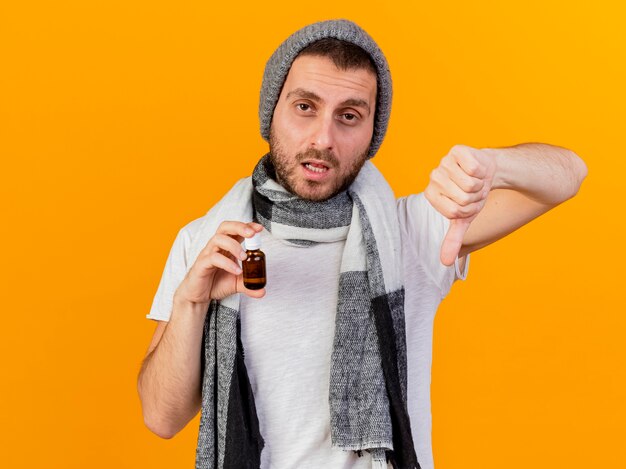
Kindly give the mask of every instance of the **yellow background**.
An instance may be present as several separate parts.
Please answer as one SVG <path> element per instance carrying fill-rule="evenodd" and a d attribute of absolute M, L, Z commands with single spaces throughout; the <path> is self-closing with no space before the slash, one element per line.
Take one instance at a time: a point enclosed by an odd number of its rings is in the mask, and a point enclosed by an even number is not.
<path fill-rule="evenodd" d="M 0 4 L 0 181 L 2 260 L 1 279 L 0 468 L 193 468 L 199 417 L 173 439 L 161 440 L 144 428 L 135 379 L 156 323 L 146 319 L 169 249 L 180 226 L 203 215 L 237 179 L 248 174 L 266 146 L 258 134 L 258 94 L 265 59 L 288 34 L 311 21 L 348 16 L 369 31 L 387 54 L 395 82 L 394 108 L 387 138 L 375 160 L 399 196 L 424 190 L 430 171 L 455 143 L 485 148 L 527 142 L 553 143 L 574 150 L 588 163 L 589 175 L 578 196 L 498 243 L 472 255 L 468 281 L 457 283 L 438 311 L 435 326 L 432 396 L 434 453 L 437 469 L 566 468 L 626 468 L 623 446 L 626 420 L 624 320 L 624 209 L 625 9 L 622 2 L 471 1 L 385 3 L 380 1 L 256 2 L 115 2 L 64 1 L 52 2 L 11 1 Z"/>

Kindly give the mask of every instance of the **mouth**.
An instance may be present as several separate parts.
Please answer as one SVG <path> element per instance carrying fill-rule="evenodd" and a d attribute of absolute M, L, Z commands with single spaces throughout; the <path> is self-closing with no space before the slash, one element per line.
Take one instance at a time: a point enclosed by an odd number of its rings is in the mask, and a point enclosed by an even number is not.
<path fill-rule="evenodd" d="M 308 170 L 314 173 L 321 174 L 326 173 L 330 169 L 327 163 L 323 162 L 319 160 L 307 160 L 301 164 Z"/>

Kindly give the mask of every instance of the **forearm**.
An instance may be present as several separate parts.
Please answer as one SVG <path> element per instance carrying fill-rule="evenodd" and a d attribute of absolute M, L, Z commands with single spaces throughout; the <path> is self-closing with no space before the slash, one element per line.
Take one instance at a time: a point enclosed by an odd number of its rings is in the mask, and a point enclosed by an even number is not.
<path fill-rule="evenodd" d="M 145 359 L 138 380 L 138 388 L 146 425 L 154 432 L 163 438 L 170 438 L 183 428 L 197 413 L 201 405 L 200 360 L 202 336 L 207 306 L 175 300 L 171 317 L 157 346 Z"/>
<path fill-rule="evenodd" d="M 493 183 L 492 189 L 511 189 L 521 193 L 533 200 L 548 205 L 556 205 L 572 197 L 577 193 L 582 182 L 587 174 L 587 168 L 585 164 L 574 152 L 561 147 L 538 143 L 526 143 L 509 147 L 484 149 L 493 155 L 496 160 L 497 167 Z"/>

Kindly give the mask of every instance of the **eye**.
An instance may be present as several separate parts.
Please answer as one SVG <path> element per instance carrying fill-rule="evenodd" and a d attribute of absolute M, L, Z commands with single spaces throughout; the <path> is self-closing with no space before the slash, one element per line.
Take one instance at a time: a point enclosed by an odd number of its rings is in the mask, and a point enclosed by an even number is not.
<path fill-rule="evenodd" d="M 355 124 L 358 122 L 359 118 L 360 117 L 356 114 L 352 113 L 343 113 L 339 115 L 340 120 L 345 124 Z"/>
<path fill-rule="evenodd" d="M 298 109 L 302 111 L 307 111 L 311 108 L 309 104 L 305 103 L 298 103 L 297 106 Z"/>

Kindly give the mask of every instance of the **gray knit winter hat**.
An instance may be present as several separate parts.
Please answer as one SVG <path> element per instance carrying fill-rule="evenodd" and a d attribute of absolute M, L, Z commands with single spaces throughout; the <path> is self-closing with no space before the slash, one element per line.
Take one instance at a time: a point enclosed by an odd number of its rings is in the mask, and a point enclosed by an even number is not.
<path fill-rule="evenodd" d="M 392 94 L 392 82 L 388 64 L 385 57 L 379 47 L 369 35 L 355 23 L 347 20 L 329 20 L 309 25 L 297 31 L 287 38 L 270 57 L 265 68 L 260 96 L 259 113 L 261 136 L 269 142 L 270 126 L 274 110 L 284 83 L 291 66 L 300 51 L 312 43 L 321 39 L 332 38 L 347 41 L 360 47 L 371 56 L 377 70 L 377 99 L 372 138 L 368 156 L 373 157 L 382 143 L 386 132 L 391 108 Z"/>

